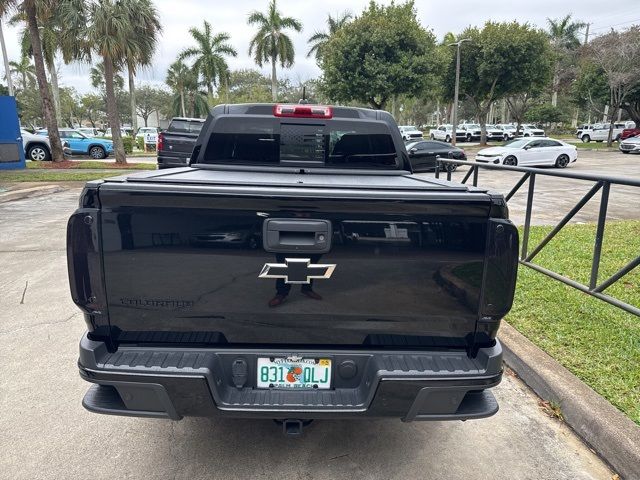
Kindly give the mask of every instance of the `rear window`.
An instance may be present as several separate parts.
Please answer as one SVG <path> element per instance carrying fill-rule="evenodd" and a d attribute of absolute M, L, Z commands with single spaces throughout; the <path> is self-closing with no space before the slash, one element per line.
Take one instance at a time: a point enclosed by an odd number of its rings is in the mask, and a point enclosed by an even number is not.
<path fill-rule="evenodd" d="M 204 122 L 197 121 L 183 120 L 173 119 L 168 127 L 168 131 L 184 133 L 194 133 L 199 134 L 202 128 Z"/>
<path fill-rule="evenodd" d="M 257 165 L 285 165 L 328 166 L 336 168 L 398 168 L 399 158 L 388 126 L 381 122 L 343 120 L 335 119 L 322 121 L 294 119 L 282 120 L 278 118 L 252 117 L 244 115 L 237 117 L 224 117 L 217 120 L 214 125 L 214 131 L 210 137 L 199 163 L 212 164 Z"/>

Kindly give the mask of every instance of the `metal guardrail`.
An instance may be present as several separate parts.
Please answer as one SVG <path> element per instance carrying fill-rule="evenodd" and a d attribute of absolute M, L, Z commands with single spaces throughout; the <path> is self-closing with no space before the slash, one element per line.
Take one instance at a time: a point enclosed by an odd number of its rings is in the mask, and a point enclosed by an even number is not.
<path fill-rule="evenodd" d="M 603 292 L 609 287 L 618 281 L 640 264 L 640 254 L 611 276 L 599 282 L 599 272 L 610 191 L 613 185 L 640 187 L 640 180 L 611 176 L 545 170 L 537 168 L 509 166 L 441 158 L 437 157 L 435 178 L 440 178 L 441 168 L 446 172 L 447 180 L 451 181 L 452 171 L 446 165 L 466 165 L 470 167 L 461 183 L 465 184 L 471 177 L 474 186 L 478 186 L 478 174 L 480 169 L 503 170 L 524 173 L 505 197 L 507 203 L 523 185 L 528 182 L 528 189 L 520 257 L 520 263 L 550 277 L 635 315 L 640 317 L 640 308 L 622 301 Z M 591 266 L 589 284 L 585 285 L 534 263 L 532 261 L 540 252 L 577 213 L 601 190 L 600 203 Z M 536 181 L 538 175 L 594 182 L 592 187 L 574 206 L 539 244 L 529 252 L 529 241 L 532 210 Z M 640 188 L 638 193 L 640 199 Z"/>

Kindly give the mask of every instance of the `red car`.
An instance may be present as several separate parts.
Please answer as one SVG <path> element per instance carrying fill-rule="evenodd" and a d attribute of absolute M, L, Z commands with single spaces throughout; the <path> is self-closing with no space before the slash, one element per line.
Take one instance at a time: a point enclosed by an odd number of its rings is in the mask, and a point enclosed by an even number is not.
<path fill-rule="evenodd" d="M 620 136 L 620 140 L 622 140 L 639 135 L 640 135 L 640 128 L 627 128 L 622 131 L 622 132 Z"/>

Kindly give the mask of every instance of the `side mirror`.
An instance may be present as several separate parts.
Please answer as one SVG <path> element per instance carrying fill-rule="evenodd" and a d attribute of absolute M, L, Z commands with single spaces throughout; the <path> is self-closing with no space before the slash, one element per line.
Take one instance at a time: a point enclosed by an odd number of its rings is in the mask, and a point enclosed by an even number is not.
<path fill-rule="evenodd" d="M 526 145 L 522 148 L 525 150 L 529 150 L 531 147 L 532 146 Z"/>
<path fill-rule="evenodd" d="M 418 151 L 417 150 L 414 146 L 414 148 L 411 148 L 409 151 L 410 154 L 414 154 Z"/>

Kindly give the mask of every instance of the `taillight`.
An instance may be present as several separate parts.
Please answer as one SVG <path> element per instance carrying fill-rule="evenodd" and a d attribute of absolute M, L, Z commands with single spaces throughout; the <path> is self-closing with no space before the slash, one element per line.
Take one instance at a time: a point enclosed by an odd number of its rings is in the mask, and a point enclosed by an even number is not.
<path fill-rule="evenodd" d="M 273 110 L 274 116 L 279 117 L 317 118 L 323 118 L 327 119 L 332 118 L 333 114 L 332 107 L 327 106 L 309 105 L 274 105 Z"/>
<path fill-rule="evenodd" d="M 162 151 L 163 149 L 163 141 L 164 141 L 162 132 L 161 134 L 160 132 L 157 137 L 157 151 Z"/>

